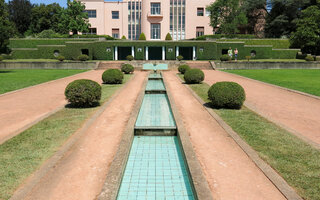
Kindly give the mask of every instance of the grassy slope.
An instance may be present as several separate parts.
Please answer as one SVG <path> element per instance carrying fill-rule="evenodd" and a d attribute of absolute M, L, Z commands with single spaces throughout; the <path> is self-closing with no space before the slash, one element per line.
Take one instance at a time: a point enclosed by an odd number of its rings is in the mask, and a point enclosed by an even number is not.
<path fill-rule="evenodd" d="M 14 70 L 4 70 L 0 69 L 0 94 L 31 86 L 35 85 L 49 81 L 54 80 L 72 75 L 83 72 L 88 70 L 53 70 L 37 69 L 27 70 L 22 69 Z"/>
<path fill-rule="evenodd" d="M 64 142 L 77 130 L 80 128 L 83 123 L 99 109 L 99 107 L 93 108 L 78 109 L 70 108 L 65 108 L 40 122 L 17 136 L 9 140 L 0 146 L 0 199 L 9 199 L 17 187 L 59 149 Z M 123 85 L 102 85 L 102 93 L 101 104 L 107 101 L 115 92 L 117 90 L 123 86 Z M 125 82 L 127 82 L 131 76 L 129 75 L 125 75 Z"/>
<path fill-rule="evenodd" d="M 280 128 L 274 124 L 261 117 L 247 108 L 243 107 L 241 110 L 215 109 L 214 110 L 225 122 L 231 126 L 233 130 L 237 132 L 250 146 L 258 152 L 259 156 L 271 166 L 292 186 L 296 189 L 299 194 L 305 199 L 311 200 L 320 199 L 320 176 L 320 152 L 285 130 Z M 200 84 L 188 85 L 206 102 L 208 102 L 207 92 L 210 86 L 205 83 Z"/>
<path fill-rule="evenodd" d="M 236 74 L 269 83 L 288 88 L 300 91 L 318 96 L 320 96 L 320 70 L 314 69 L 274 69 L 276 70 L 270 69 L 264 70 L 228 70 L 227 72 Z"/>

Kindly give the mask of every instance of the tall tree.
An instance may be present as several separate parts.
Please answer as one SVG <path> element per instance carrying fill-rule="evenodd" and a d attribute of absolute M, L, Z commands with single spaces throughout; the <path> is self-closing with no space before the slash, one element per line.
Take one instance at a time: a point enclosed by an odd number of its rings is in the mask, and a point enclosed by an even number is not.
<path fill-rule="evenodd" d="M 79 1 L 77 0 L 68 0 L 67 3 L 67 9 L 65 9 L 61 12 L 60 17 L 61 21 L 58 26 L 60 31 L 58 32 L 62 33 L 66 33 L 70 31 L 74 34 L 74 35 L 79 33 L 77 32 L 88 32 L 89 30 L 90 25 L 88 21 L 88 14 L 85 10 L 85 5 Z"/>
<path fill-rule="evenodd" d="M 320 20 L 319 22 L 320 16 L 320 3 L 319 1 L 319 6 L 311 6 L 306 9 L 302 11 L 302 15 L 300 19 L 298 20 L 297 21 L 297 31 L 293 33 L 290 39 L 291 45 L 291 47 L 300 48 L 301 48 L 304 53 L 310 53 L 314 55 L 319 55 L 320 53 Z"/>
<path fill-rule="evenodd" d="M 44 4 L 36 5 L 32 8 L 31 20 L 29 30 L 33 33 L 39 33 L 43 31 L 44 30 L 46 30 L 51 29 L 58 33 L 58 25 L 60 20 L 59 15 L 62 10 L 62 9 L 59 4 L 55 3 L 47 5 Z"/>
<path fill-rule="evenodd" d="M 218 0 L 213 3 L 207 7 L 207 10 L 209 10 L 211 14 L 210 17 L 210 24 L 213 28 L 214 29 L 218 28 L 218 33 L 227 34 L 232 34 L 239 33 L 241 27 L 246 25 L 247 23 L 247 19 L 246 15 L 241 8 L 239 0 Z"/>
<path fill-rule="evenodd" d="M 4 0 L 0 0 L 0 52 L 3 53 L 8 53 L 8 48 L 7 48 L 9 37 L 11 37 L 13 35 L 14 31 L 13 25 L 9 20 L 8 7 Z"/>
<path fill-rule="evenodd" d="M 30 2 L 29 0 L 11 0 L 13 1 L 9 1 L 9 15 L 10 21 L 12 21 L 15 25 L 16 28 L 21 35 L 22 35 L 28 30 L 30 23 L 31 15 L 31 11 L 33 6 Z"/>

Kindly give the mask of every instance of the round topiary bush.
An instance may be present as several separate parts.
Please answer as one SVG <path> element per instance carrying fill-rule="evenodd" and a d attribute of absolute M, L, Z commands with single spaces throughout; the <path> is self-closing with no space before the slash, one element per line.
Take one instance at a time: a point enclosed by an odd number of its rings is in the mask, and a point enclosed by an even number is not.
<path fill-rule="evenodd" d="M 240 109 L 244 102 L 246 98 L 245 92 L 243 88 L 238 83 L 232 82 L 217 82 L 211 86 L 208 92 L 208 96 L 213 106 L 213 107 L 218 108 Z"/>
<path fill-rule="evenodd" d="M 226 55 L 222 55 L 220 58 L 221 61 L 230 61 L 231 59 L 231 57 L 230 56 L 225 54 Z"/>
<path fill-rule="evenodd" d="M 125 73 L 125 74 L 129 74 L 133 72 L 134 72 L 134 67 L 130 64 L 123 64 L 121 68 L 121 71 Z"/>
<path fill-rule="evenodd" d="M 61 62 L 65 60 L 65 57 L 61 55 L 60 55 L 56 58 Z"/>
<path fill-rule="evenodd" d="M 84 54 L 83 54 L 79 56 L 78 55 L 78 60 L 82 61 L 86 61 L 89 60 L 89 56 Z"/>
<path fill-rule="evenodd" d="M 129 61 L 131 61 L 135 58 L 131 55 L 127 55 L 129 56 L 126 56 L 126 59 Z"/>
<path fill-rule="evenodd" d="M 178 61 L 179 61 L 183 60 L 183 56 L 180 55 L 176 57 Z"/>
<path fill-rule="evenodd" d="M 89 107 L 93 106 L 97 104 L 101 98 L 101 86 L 96 82 L 91 80 L 85 79 L 79 79 L 81 80 L 76 80 L 72 82 L 67 86 L 65 90 L 65 94 L 66 98 L 71 105 L 77 107 Z"/>
<path fill-rule="evenodd" d="M 306 61 L 314 61 L 314 57 L 310 55 L 307 55 L 305 58 Z"/>
<path fill-rule="evenodd" d="M 184 79 L 187 84 L 196 84 L 201 83 L 204 79 L 204 74 L 202 70 L 198 69 L 189 69 L 191 70 L 187 70 L 184 75 Z"/>
<path fill-rule="evenodd" d="M 109 69 L 105 71 L 102 75 L 102 77 L 103 83 L 110 84 L 121 84 L 123 80 L 124 77 L 122 72 L 120 70 L 116 69 Z"/>
<path fill-rule="evenodd" d="M 184 73 L 188 70 L 190 70 L 190 69 L 189 65 L 181 65 L 178 67 L 178 71 L 182 74 L 186 74 Z"/>

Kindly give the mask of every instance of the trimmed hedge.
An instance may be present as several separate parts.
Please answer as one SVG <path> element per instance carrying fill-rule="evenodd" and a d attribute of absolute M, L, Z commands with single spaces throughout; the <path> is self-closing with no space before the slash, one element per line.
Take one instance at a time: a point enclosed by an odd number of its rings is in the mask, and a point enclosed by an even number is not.
<path fill-rule="evenodd" d="M 76 80 L 68 84 L 68 85 L 65 90 L 65 94 L 66 98 L 71 105 L 77 107 L 90 107 L 98 104 L 98 103 L 101 98 L 101 86 L 96 82 L 91 80 L 85 79 L 79 79 L 81 80 Z"/>
<path fill-rule="evenodd" d="M 75 39 L 69 38 L 71 39 L 10 39 L 9 43 L 9 47 L 12 48 L 36 48 L 38 44 L 39 45 L 65 45 L 65 42 L 79 42 L 84 41 L 88 42 L 89 41 L 94 41 L 98 39 Z"/>
<path fill-rule="evenodd" d="M 186 65 L 181 65 L 178 67 L 178 71 L 182 74 L 185 74 L 186 71 L 191 69 L 190 66 L 185 64 Z"/>
<path fill-rule="evenodd" d="M 208 92 L 208 96 L 210 100 L 213 107 L 218 108 L 240 109 L 244 102 L 246 98 L 245 92 L 243 88 L 238 83 L 232 82 L 217 82 L 211 86 Z"/>
<path fill-rule="evenodd" d="M 0 57 L 0 61 L 3 61 L 4 59 L 1 55 Z"/>
<path fill-rule="evenodd" d="M 232 59 L 229 55 L 225 54 L 226 55 L 222 55 L 220 58 L 221 61 L 230 61 Z"/>
<path fill-rule="evenodd" d="M 306 61 L 314 61 L 314 57 L 313 56 L 307 55 L 305 58 Z"/>
<path fill-rule="evenodd" d="M 84 54 L 83 54 L 79 56 L 78 55 L 78 60 L 82 61 L 86 61 L 89 60 L 89 56 Z"/>
<path fill-rule="evenodd" d="M 129 74 L 134 72 L 134 67 L 130 64 L 123 64 L 121 68 L 121 71 L 125 73 L 125 74 Z"/>
<path fill-rule="evenodd" d="M 290 43 L 289 39 L 220 39 L 217 41 L 222 42 L 244 42 L 246 46 L 247 45 L 273 45 L 271 46 L 275 49 L 289 49 L 290 47 Z"/>
<path fill-rule="evenodd" d="M 126 58 L 129 62 L 130 61 L 134 60 L 134 57 L 131 55 L 127 55 L 129 56 L 126 56 Z"/>
<path fill-rule="evenodd" d="M 109 69 L 105 71 L 102 75 L 102 77 L 103 83 L 110 84 L 121 84 L 123 80 L 124 76 L 123 74 L 120 70 L 116 69 Z"/>
<path fill-rule="evenodd" d="M 237 38 L 252 39 L 257 37 L 255 35 L 241 34 L 216 34 L 214 35 L 204 35 L 196 38 L 195 40 L 206 40 L 207 38 L 209 39 L 213 39 L 230 38 Z"/>
<path fill-rule="evenodd" d="M 202 70 L 198 69 L 189 69 L 191 70 L 187 70 L 184 75 L 184 79 L 187 84 L 197 84 L 201 83 L 204 79 L 204 74 Z"/>
<path fill-rule="evenodd" d="M 61 55 L 60 54 L 57 58 L 57 60 L 59 60 L 61 62 L 65 60 L 65 57 Z"/>

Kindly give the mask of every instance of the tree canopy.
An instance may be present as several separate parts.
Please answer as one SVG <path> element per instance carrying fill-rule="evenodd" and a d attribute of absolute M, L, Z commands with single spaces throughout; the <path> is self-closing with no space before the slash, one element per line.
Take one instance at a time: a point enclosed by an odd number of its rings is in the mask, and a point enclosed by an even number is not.
<path fill-rule="evenodd" d="M 13 25 L 9 20 L 8 7 L 4 0 L 0 0 L 0 53 L 7 53 L 8 51 L 7 46 L 9 38 L 13 36 L 14 30 Z"/>
<path fill-rule="evenodd" d="M 30 2 L 29 0 L 11 0 L 13 1 L 9 1 L 9 15 L 10 21 L 12 21 L 15 25 L 16 28 L 18 32 L 22 35 L 28 30 L 30 24 L 31 18 L 31 14 L 33 6 Z"/>

